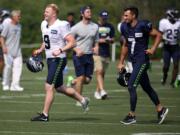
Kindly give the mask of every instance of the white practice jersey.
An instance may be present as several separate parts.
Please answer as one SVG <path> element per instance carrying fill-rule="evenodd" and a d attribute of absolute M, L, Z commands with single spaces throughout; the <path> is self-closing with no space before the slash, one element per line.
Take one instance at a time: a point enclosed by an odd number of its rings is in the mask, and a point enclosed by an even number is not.
<path fill-rule="evenodd" d="M 65 38 L 69 33 L 70 35 L 70 26 L 68 22 L 66 21 L 62 21 L 58 19 L 57 19 L 53 25 L 49 26 L 48 25 L 47 21 L 42 21 L 41 26 L 42 35 L 44 44 L 45 44 L 45 48 L 46 58 L 54 58 L 54 56 L 52 54 L 53 51 L 62 48 L 66 45 L 66 41 Z M 62 53 L 58 56 L 56 57 L 60 57 L 62 58 L 66 57 L 66 53 L 64 52 Z"/>
<path fill-rule="evenodd" d="M 178 44 L 178 40 L 180 39 L 180 20 L 176 21 L 173 25 L 168 19 L 163 18 L 165 19 L 161 19 L 159 23 L 159 31 L 163 33 L 163 39 L 165 42 L 165 44 L 175 45 Z"/>

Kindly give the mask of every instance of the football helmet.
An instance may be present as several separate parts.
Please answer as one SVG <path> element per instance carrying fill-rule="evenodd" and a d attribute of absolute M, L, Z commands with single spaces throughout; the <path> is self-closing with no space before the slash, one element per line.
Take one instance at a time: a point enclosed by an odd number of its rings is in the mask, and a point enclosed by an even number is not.
<path fill-rule="evenodd" d="M 42 61 L 42 56 L 41 55 L 37 55 L 35 56 L 31 56 L 27 59 L 26 64 L 27 68 L 32 72 L 39 72 L 43 70 L 44 65 Z"/>
<path fill-rule="evenodd" d="M 118 73 L 117 81 L 119 85 L 124 86 L 122 87 L 127 87 L 128 85 L 128 81 L 131 75 L 131 73 L 127 72 L 125 68 L 123 70 Z"/>
<path fill-rule="evenodd" d="M 168 9 L 166 12 L 167 19 L 169 19 L 169 20 L 174 22 L 178 20 L 179 16 L 179 11 L 175 9 Z"/>
<path fill-rule="evenodd" d="M 0 16 L 1 18 L 5 18 L 10 16 L 10 11 L 6 9 L 1 9 L 0 12 Z"/>

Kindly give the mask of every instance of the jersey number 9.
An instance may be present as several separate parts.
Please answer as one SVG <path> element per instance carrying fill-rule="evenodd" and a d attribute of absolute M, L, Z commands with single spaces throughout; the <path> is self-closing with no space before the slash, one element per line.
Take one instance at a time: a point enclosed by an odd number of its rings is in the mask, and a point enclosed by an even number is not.
<path fill-rule="evenodd" d="M 50 49 L 50 43 L 49 36 L 48 35 L 44 35 L 45 48 L 48 49 Z"/>

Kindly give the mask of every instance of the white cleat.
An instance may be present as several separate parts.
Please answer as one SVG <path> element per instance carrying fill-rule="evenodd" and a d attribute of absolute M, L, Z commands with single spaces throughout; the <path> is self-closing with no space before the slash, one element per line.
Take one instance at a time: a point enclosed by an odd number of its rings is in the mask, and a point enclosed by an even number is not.
<path fill-rule="evenodd" d="M 99 100 L 100 98 L 101 100 L 101 96 L 100 92 L 96 91 L 94 93 L 94 98 Z"/>
<path fill-rule="evenodd" d="M 107 92 L 105 90 L 101 90 L 100 92 L 101 96 L 101 100 L 102 98 L 103 100 L 107 98 Z"/>
<path fill-rule="evenodd" d="M 16 86 L 12 86 L 10 87 L 10 91 L 23 91 L 24 89 L 24 88 L 17 85 Z"/>
<path fill-rule="evenodd" d="M 3 91 L 8 91 L 9 90 L 9 86 L 7 85 L 3 85 Z"/>

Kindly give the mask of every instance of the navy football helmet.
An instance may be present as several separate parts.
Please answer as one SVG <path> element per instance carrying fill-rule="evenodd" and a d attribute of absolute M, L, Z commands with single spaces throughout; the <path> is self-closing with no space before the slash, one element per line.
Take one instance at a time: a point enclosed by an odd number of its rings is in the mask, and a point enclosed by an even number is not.
<path fill-rule="evenodd" d="M 32 72 L 39 72 L 43 70 L 44 65 L 42 61 L 42 56 L 41 55 L 37 55 L 35 56 L 31 56 L 27 59 L 26 64 L 27 68 Z"/>
<path fill-rule="evenodd" d="M 124 86 L 122 87 L 127 87 L 128 85 L 128 81 L 130 77 L 131 73 L 128 73 L 125 68 L 123 70 L 118 73 L 117 81 L 119 85 Z"/>

